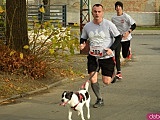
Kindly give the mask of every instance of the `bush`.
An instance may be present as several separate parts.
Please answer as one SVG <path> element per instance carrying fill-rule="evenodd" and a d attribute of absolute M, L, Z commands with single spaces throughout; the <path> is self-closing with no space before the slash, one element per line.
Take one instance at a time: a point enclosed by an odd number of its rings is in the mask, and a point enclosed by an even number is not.
<path fill-rule="evenodd" d="M 42 25 L 36 22 L 35 20 L 35 23 L 34 28 L 29 30 L 30 48 L 31 52 L 39 58 L 44 58 L 44 56 L 51 56 L 55 58 L 60 57 L 64 57 L 67 55 L 73 55 L 79 48 L 79 41 L 78 37 L 79 37 L 78 33 L 75 32 L 71 33 L 71 29 L 72 28 L 68 27 L 65 28 L 60 25 L 62 24 L 58 24 L 58 27 L 55 27 L 52 23 L 52 21 L 43 22 L 45 23 Z"/>
<path fill-rule="evenodd" d="M 1 71 L 10 73 L 20 75 L 18 74 L 23 74 L 29 76 L 30 76 L 34 79 L 37 79 L 42 77 L 46 75 L 45 74 L 47 70 L 47 65 L 45 61 L 41 61 L 36 58 L 36 56 L 32 55 L 26 55 L 19 52 L 17 52 L 13 50 L 12 50 L 6 46 L 2 44 L 0 44 L 0 69 Z"/>
<path fill-rule="evenodd" d="M 54 60 L 61 59 L 63 56 L 63 60 L 67 55 L 73 55 L 76 50 L 78 50 L 79 46 L 79 41 L 77 37 L 78 33 L 71 33 L 71 28 L 67 27 L 68 28 L 61 27 L 60 23 L 56 29 L 52 24 L 51 21 L 45 22 L 44 24 L 40 24 L 35 21 L 35 24 L 33 29 L 29 29 L 29 46 L 27 45 L 24 46 L 24 49 L 29 49 L 29 54 L 25 54 L 15 51 L 11 49 L 7 46 L 0 44 L 0 70 L 6 72 L 8 72 L 14 74 L 23 74 L 29 76 L 30 76 L 34 79 L 37 79 L 45 76 L 49 67 L 50 61 L 49 59 L 52 58 L 52 63 Z"/>

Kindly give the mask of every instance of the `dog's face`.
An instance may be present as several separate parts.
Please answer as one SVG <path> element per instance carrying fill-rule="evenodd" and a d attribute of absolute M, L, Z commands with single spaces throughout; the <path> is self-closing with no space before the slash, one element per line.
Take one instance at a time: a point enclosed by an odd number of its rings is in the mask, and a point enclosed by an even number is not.
<path fill-rule="evenodd" d="M 65 91 L 62 93 L 62 100 L 61 98 L 62 105 L 64 105 L 68 103 L 71 99 L 72 98 L 73 92 Z"/>

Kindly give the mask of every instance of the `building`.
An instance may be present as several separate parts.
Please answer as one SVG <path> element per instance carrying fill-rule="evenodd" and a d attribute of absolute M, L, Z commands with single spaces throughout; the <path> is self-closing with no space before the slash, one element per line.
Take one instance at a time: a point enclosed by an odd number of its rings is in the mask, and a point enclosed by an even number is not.
<path fill-rule="evenodd" d="M 124 11 L 130 15 L 135 19 L 138 26 L 144 26 L 144 25 L 148 26 L 153 25 L 160 25 L 160 0 L 120 0 L 121 1 L 123 2 L 124 6 Z M 67 21 L 70 22 L 79 23 L 79 19 L 78 15 L 80 14 L 80 0 L 79 1 L 75 0 L 65 0 L 61 1 L 57 0 L 53 0 L 52 2 L 51 0 L 51 4 L 67 4 Z M 114 3 L 119 0 L 116 0 L 90 0 L 90 6 L 91 6 L 96 3 L 102 3 L 105 9 L 105 15 L 104 17 L 110 20 L 112 16 L 115 12 L 115 10 Z"/>
<path fill-rule="evenodd" d="M 123 2 L 124 6 L 124 11 L 130 15 L 135 19 L 138 26 L 142 26 L 147 25 L 145 26 L 156 25 L 160 25 L 160 0 L 119 0 Z M 48 0 L 48 2 L 50 5 L 59 4 L 66 4 L 67 6 L 67 23 L 80 23 L 80 2 L 81 0 L 62 0 L 64 1 L 56 0 Z M 90 0 L 90 6 L 91 6 L 96 3 L 102 3 L 105 9 L 105 15 L 104 17 L 110 20 L 113 14 L 115 13 L 114 4 L 117 0 Z M 35 4 L 37 5 L 42 3 L 42 0 L 26 0 L 28 4 Z M 7 0 L 0 0 L 0 4 L 1 4 Z M 82 0 L 84 1 L 86 1 L 87 0 Z"/>

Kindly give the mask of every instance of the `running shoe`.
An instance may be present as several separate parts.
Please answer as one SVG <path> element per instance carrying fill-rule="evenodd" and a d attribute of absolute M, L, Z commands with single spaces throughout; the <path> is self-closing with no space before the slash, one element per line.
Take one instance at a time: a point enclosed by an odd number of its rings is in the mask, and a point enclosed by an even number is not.
<path fill-rule="evenodd" d="M 104 106 L 104 104 L 103 99 L 97 99 L 96 103 L 92 106 L 95 108 L 96 108 Z"/>
<path fill-rule="evenodd" d="M 122 75 L 121 72 L 118 72 L 116 75 L 116 76 L 118 79 L 122 79 Z"/>
<path fill-rule="evenodd" d="M 131 60 L 132 57 L 131 48 L 129 48 L 129 55 L 127 57 L 128 60 Z"/>
<path fill-rule="evenodd" d="M 131 60 L 132 56 L 131 52 L 127 57 L 128 60 Z"/>

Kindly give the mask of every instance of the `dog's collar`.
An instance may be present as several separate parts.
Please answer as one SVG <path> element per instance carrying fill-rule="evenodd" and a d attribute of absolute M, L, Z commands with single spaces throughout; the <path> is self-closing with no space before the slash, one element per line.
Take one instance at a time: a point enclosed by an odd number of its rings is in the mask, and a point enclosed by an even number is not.
<path fill-rule="evenodd" d="M 83 94 L 76 92 L 75 94 L 78 96 L 79 100 L 79 101 L 75 106 L 71 107 L 73 110 L 77 111 L 76 108 L 80 102 L 82 102 L 83 97 L 84 98 Z"/>

